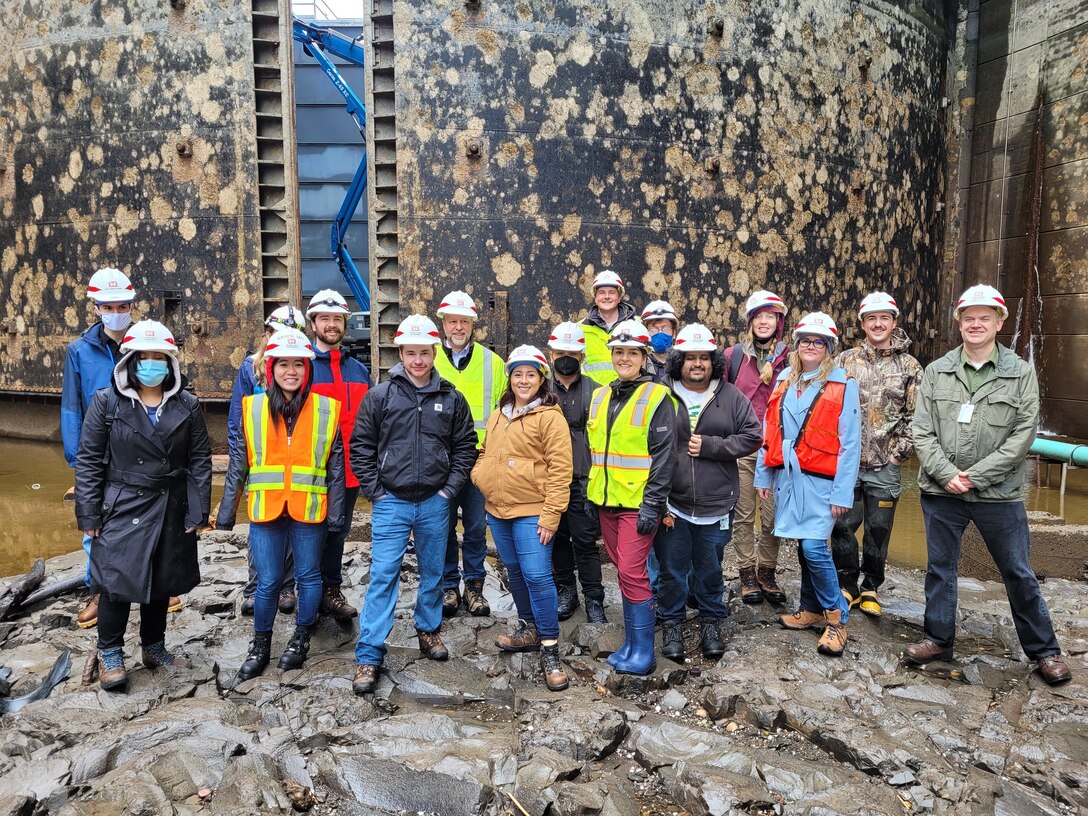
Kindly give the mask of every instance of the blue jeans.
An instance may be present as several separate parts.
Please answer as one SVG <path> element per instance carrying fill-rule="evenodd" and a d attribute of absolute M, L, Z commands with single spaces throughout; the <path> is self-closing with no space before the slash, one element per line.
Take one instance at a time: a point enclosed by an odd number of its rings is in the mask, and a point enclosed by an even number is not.
<path fill-rule="evenodd" d="M 85 576 L 85 583 L 87 587 L 90 587 L 91 582 L 90 573 L 90 552 L 93 539 L 84 533 L 82 540 L 82 547 L 87 557 L 86 571 Z"/>
<path fill-rule="evenodd" d="M 968 523 L 974 522 L 1002 576 L 1019 640 L 1029 659 L 1036 660 L 1061 653 L 1050 616 L 1037 579 L 1029 563 L 1029 530 L 1023 502 L 971 502 L 951 496 L 921 495 L 921 501 L 926 532 L 928 565 L 925 581 L 926 607 L 924 621 L 925 636 L 941 646 L 952 647 L 955 638 L 957 599 L 957 570 L 962 535 Z"/>
<path fill-rule="evenodd" d="M 346 488 L 344 498 L 344 526 L 340 531 L 334 532 L 329 531 L 326 536 L 321 561 L 321 575 L 324 586 L 340 587 L 342 583 L 342 571 L 345 539 L 350 532 L 354 508 L 359 494 L 359 487 Z"/>
<path fill-rule="evenodd" d="M 399 575 L 410 536 L 414 537 L 419 574 L 415 615 L 415 626 L 418 631 L 435 632 L 440 628 L 442 619 L 442 570 L 449 516 L 449 501 L 438 494 L 421 502 L 409 502 L 388 493 L 372 505 L 372 537 L 370 578 L 360 619 L 360 633 L 355 652 L 356 664 L 381 666 L 386 651 L 385 642 L 393 628 L 393 618 L 399 591 Z"/>
<path fill-rule="evenodd" d="M 484 563 L 487 551 L 486 544 L 486 514 L 484 497 L 471 481 L 467 481 L 461 492 L 449 502 L 449 522 L 446 545 L 443 581 L 443 589 L 458 589 L 462 577 L 465 581 L 485 579 Z M 463 528 L 463 542 L 461 546 L 461 559 L 459 557 L 456 531 L 458 507 L 460 508 Z M 459 559 L 464 562 L 459 573 Z"/>
<path fill-rule="evenodd" d="M 550 545 L 541 545 L 537 531 L 539 516 L 524 517 L 511 519 L 501 519 L 487 513 L 487 521 L 499 554 L 507 570 L 510 589 L 520 618 L 535 624 L 539 637 L 543 640 L 557 639 L 559 634 L 557 592 L 552 573 L 552 555 Z"/>
<path fill-rule="evenodd" d="M 799 609 L 816 613 L 837 610 L 841 611 L 841 623 L 846 623 L 849 615 L 848 605 L 841 591 L 829 541 L 825 539 L 801 539 L 798 544 L 798 557 L 801 570 L 801 587 Z"/>
<path fill-rule="evenodd" d="M 271 632 L 277 611 L 279 595 L 283 581 L 285 555 L 289 549 L 293 554 L 297 587 L 296 623 L 301 626 L 311 626 L 316 620 L 322 589 L 320 570 L 320 557 L 326 534 L 326 524 L 303 523 L 284 516 L 272 522 L 251 522 L 249 532 L 250 560 L 254 567 L 257 578 L 254 614 L 254 627 L 256 632 Z"/>
<path fill-rule="evenodd" d="M 731 535 L 731 516 L 729 529 L 722 530 L 720 524 L 698 525 L 677 517 L 671 529 L 661 524 L 656 532 L 654 547 L 660 567 L 659 587 L 657 596 L 659 615 L 662 620 L 682 622 L 686 616 L 686 605 L 689 593 L 696 599 L 701 617 L 708 620 L 722 620 L 728 616 L 728 610 L 724 603 L 724 586 L 721 563 L 722 555 Z"/>

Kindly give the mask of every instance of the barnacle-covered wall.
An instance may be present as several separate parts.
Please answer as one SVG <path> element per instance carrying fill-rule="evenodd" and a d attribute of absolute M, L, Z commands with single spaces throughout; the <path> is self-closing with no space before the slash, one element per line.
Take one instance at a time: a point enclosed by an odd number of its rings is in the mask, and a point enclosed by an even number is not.
<path fill-rule="evenodd" d="M 874 287 L 892 292 L 904 307 L 903 324 L 923 344 L 934 321 L 941 248 L 945 132 L 941 101 L 948 33 L 942 3 L 932 0 L 903 3 L 878 0 L 555 0 L 538 4 L 523 0 L 373 0 L 370 146 L 376 157 L 370 193 L 379 227 L 371 242 L 371 268 L 379 311 L 378 326 L 384 365 L 391 360 L 390 336 L 399 315 L 416 310 L 432 313 L 439 297 L 452 287 L 468 289 L 485 308 L 485 326 L 498 347 L 543 339 L 553 323 L 584 313 L 590 279 L 604 267 L 621 273 L 638 308 L 651 298 L 667 297 L 686 320 L 701 320 L 728 336 L 740 330 L 744 300 L 754 288 L 770 287 L 788 299 L 794 320 L 803 311 L 823 308 L 851 328 L 859 298 Z M 393 210 L 397 242 L 382 242 L 380 218 Z M 382 150 L 395 155 L 396 182 L 382 172 Z"/>
<path fill-rule="evenodd" d="M 257 181 L 261 111 L 277 108 L 274 64 L 263 75 L 254 55 L 257 44 L 266 42 L 275 54 L 286 4 L 277 0 L 160 2 L 79 0 L 0 0 L 0 359 L 0 391 L 47 393 L 59 391 L 66 345 L 94 320 L 86 295 L 87 278 L 98 266 L 116 266 L 130 275 L 137 290 L 135 313 L 167 322 L 180 340 L 185 367 L 201 397 L 228 396 L 235 370 L 258 333 L 266 295 L 287 297 L 287 276 L 272 282 L 265 273 L 268 236 L 261 219 L 273 217 L 260 199 L 278 192 Z M 288 189 L 280 169 L 277 188 Z M 272 152 L 284 160 L 272 137 Z"/>

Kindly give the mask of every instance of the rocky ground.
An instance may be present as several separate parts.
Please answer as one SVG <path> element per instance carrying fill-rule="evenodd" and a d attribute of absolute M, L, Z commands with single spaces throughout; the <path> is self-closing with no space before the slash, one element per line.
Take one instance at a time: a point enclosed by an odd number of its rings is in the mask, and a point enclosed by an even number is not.
<path fill-rule="evenodd" d="M 322 620 L 305 669 L 282 675 L 273 667 L 293 622 L 279 616 L 273 664 L 263 677 L 235 686 L 232 678 L 245 653 L 252 622 L 237 615 L 245 569 L 244 535 L 206 533 L 201 542 L 204 581 L 170 622 L 167 642 L 192 658 L 193 668 L 150 671 L 140 665 L 135 620 L 128 641 L 130 688 L 124 695 L 81 686 L 79 675 L 95 635 L 71 624 L 83 599 L 69 595 L 0 625 L 0 665 L 12 667 L 12 695 L 32 689 L 65 647 L 74 653 L 73 677 L 42 700 L 0 720 L 0 814 L 236 814 L 308 811 L 314 814 L 719 814 L 1069 814 L 1088 807 L 1088 584 L 1051 579 L 1043 588 L 1075 674 L 1073 682 L 1051 690 L 1023 660 L 1001 586 L 965 579 L 959 584 L 962 620 L 957 661 L 908 670 L 899 659 L 901 647 L 919 636 L 922 611 L 922 574 L 893 570 L 883 593 L 887 614 L 878 622 L 854 615 L 846 657 L 831 660 L 815 653 L 817 633 L 782 631 L 770 606 L 746 607 L 733 598 L 728 651 L 716 664 L 698 656 L 697 623 L 690 622 L 688 663 L 660 660 L 657 673 L 646 679 L 617 676 L 601 659 L 622 642 L 622 624 L 588 625 L 581 610 L 563 626 L 563 651 L 575 681 L 563 694 L 545 691 L 536 655 L 500 655 L 491 641 L 512 622 L 512 607 L 495 574 L 487 579 L 492 618 L 455 617 L 443 626 L 452 660 L 439 664 L 419 657 L 410 613 L 414 600 L 414 563 L 409 557 L 386 671 L 376 694 L 359 699 L 350 692 L 356 628 Z M 348 547 L 348 599 L 359 603 L 366 583 L 368 527 L 363 523 Z M 50 561 L 48 582 L 82 568 L 82 553 Z M 795 601 L 798 575 L 794 566 L 785 569 L 785 587 Z M 622 620 L 611 571 L 610 618 Z"/>

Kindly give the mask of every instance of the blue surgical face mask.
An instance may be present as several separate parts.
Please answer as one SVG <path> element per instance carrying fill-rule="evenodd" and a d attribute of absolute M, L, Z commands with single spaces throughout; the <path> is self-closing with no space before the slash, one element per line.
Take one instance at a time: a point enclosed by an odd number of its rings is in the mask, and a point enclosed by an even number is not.
<path fill-rule="evenodd" d="M 657 353 L 663 353 L 672 347 L 674 340 L 673 336 L 665 332 L 657 332 L 650 337 L 650 341 L 653 351 Z"/>
<path fill-rule="evenodd" d="M 138 360 L 136 368 L 136 376 L 140 383 L 148 387 L 154 387 L 160 385 L 167 376 L 169 369 L 168 362 L 160 360 Z"/>
<path fill-rule="evenodd" d="M 113 331 L 124 331 L 131 325 L 132 317 L 130 312 L 122 313 L 100 313 L 101 320 L 106 329 Z"/>

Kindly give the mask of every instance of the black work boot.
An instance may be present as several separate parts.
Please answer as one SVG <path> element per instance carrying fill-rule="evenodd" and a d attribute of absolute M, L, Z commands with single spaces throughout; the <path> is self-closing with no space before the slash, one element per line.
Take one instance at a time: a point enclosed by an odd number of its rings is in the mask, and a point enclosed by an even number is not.
<path fill-rule="evenodd" d="M 585 610 L 588 623 L 607 623 L 608 621 L 604 611 L 602 599 L 595 598 L 587 596 L 585 599 Z"/>
<path fill-rule="evenodd" d="M 448 588 L 443 592 L 442 614 L 443 618 L 453 617 L 456 613 L 461 601 L 461 596 L 458 588 Z"/>
<path fill-rule="evenodd" d="M 297 625 L 280 660 L 278 666 L 279 670 L 295 670 L 302 667 L 308 655 L 313 626 L 305 626 Z"/>
<path fill-rule="evenodd" d="M 236 682 L 242 682 L 262 674 L 267 667 L 270 659 L 270 652 L 272 632 L 263 633 L 255 632 L 253 640 L 250 644 L 246 659 L 237 673 Z"/>
<path fill-rule="evenodd" d="M 579 602 L 576 587 L 567 585 L 557 585 L 558 605 L 558 620 L 563 621 L 569 619 L 580 605 Z"/>
<path fill-rule="evenodd" d="M 720 622 L 716 620 L 709 620 L 705 619 L 701 621 L 701 636 L 700 647 L 704 657 L 710 659 L 719 659 L 724 653 L 724 644 L 721 637 Z"/>
<path fill-rule="evenodd" d="M 662 637 L 662 655 L 667 658 L 682 664 L 685 660 L 685 651 L 683 639 L 682 623 L 674 621 L 666 621 L 663 628 Z"/>

